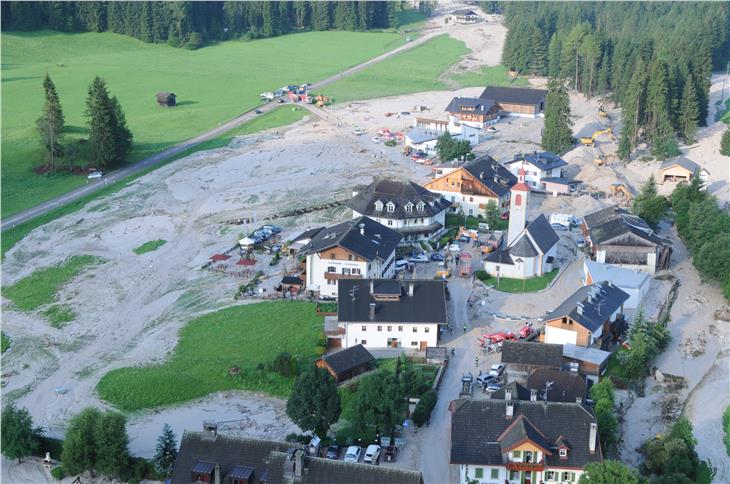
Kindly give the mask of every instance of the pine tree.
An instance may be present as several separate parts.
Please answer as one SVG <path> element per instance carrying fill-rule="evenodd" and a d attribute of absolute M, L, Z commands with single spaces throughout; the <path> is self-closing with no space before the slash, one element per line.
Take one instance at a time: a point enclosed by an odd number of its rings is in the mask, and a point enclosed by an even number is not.
<path fill-rule="evenodd" d="M 679 109 L 679 130 L 683 139 L 688 143 L 694 142 L 694 138 L 697 130 L 699 117 L 699 108 L 696 93 L 696 89 L 692 75 L 688 74 L 685 80 L 682 96 Z"/>
<path fill-rule="evenodd" d="M 646 129 L 647 135 L 653 142 L 657 136 L 664 134 L 661 130 L 664 130 L 669 122 L 670 100 L 668 75 L 666 65 L 661 62 L 655 62 L 650 72 L 647 90 L 646 105 Z"/>
<path fill-rule="evenodd" d="M 49 75 L 46 74 L 43 84 L 45 99 L 41 117 L 36 122 L 37 129 L 40 135 L 43 146 L 47 154 L 46 156 L 52 169 L 55 169 L 55 158 L 63 156 L 63 149 L 61 145 L 61 141 L 65 119 L 55 85 Z"/>
<path fill-rule="evenodd" d="M 152 6 L 152 2 L 143 2 L 141 7 L 142 9 L 140 17 L 140 39 L 144 42 L 150 43 L 154 41 L 153 19 Z"/>
<path fill-rule="evenodd" d="M 560 77 L 560 60 L 562 45 L 558 36 L 557 33 L 552 35 L 549 46 L 548 53 L 549 64 L 548 75 L 553 78 Z"/>
<path fill-rule="evenodd" d="M 172 471 L 177 455 L 177 442 L 174 434 L 171 428 L 168 424 L 165 424 L 162 433 L 157 440 L 156 450 L 154 458 L 154 463 L 156 471 L 166 477 L 169 477 Z"/>
<path fill-rule="evenodd" d="M 113 163 L 124 160 L 131 147 L 132 135 L 126 125 L 126 119 L 123 111 L 117 99 L 110 97 L 104 80 L 97 76 L 90 85 L 86 102 L 86 115 L 89 126 L 89 139 L 95 159 L 99 169 L 106 169 Z"/>
<path fill-rule="evenodd" d="M 610 63 L 610 56 L 607 48 L 604 52 L 598 72 L 596 83 L 596 92 L 599 94 L 603 94 L 607 92 L 610 88 L 610 74 L 611 70 Z"/>
<path fill-rule="evenodd" d="M 649 226 L 656 227 L 659 222 L 666 212 L 667 208 L 667 200 L 662 196 L 658 195 L 657 191 L 656 182 L 653 174 L 642 187 L 640 192 L 635 198 L 633 203 L 632 212 L 646 221 Z"/>
<path fill-rule="evenodd" d="M 64 438 L 61 458 L 64 470 L 70 474 L 79 474 L 87 470 L 94 468 L 96 461 L 98 449 L 96 443 L 96 429 L 98 421 L 101 419 L 101 413 L 98 409 L 92 408 L 87 408 L 72 418 L 70 421 Z"/>
<path fill-rule="evenodd" d="M 115 137 L 119 160 L 123 160 L 131 149 L 132 145 L 133 136 L 127 125 L 126 116 L 116 96 L 111 97 L 111 104 L 114 115 Z"/>
<path fill-rule="evenodd" d="M 325 437 L 331 425 L 339 419 L 341 408 L 340 398 L 334 378 L 324 369 L 312 365 L 300 375 L 295 382 L 290 396 L 287 402 L 286 413 L 302 430 L 311 431 L 321 438 Z"/>
<path fill-rule="evenodd" d="M 528 60 L 529 64 L 529 71 L 534 75 L 543 76 L 547 74 L 548 68 L 548 51 L 547 42 L 541 29 L 537 28 L 534 28 L 530 39 L 532 49 L 531 54 Z"/>
<path fill-rule="evenodd" d="M 546 150 L 557 154 L 561 154 L 565 152 L 573 146 L 573 140 L 570 116 L 570 101 L 563 81 L 552 78 L 548 82 L 548 92 L 546 97 L 545 118 L 545 124 L 542 135 L 542 147 Z"/>
<path fill-rule="evenodd" d="M 312 26 L 314 30 L 319 30 L 321 31 L 330 29 L 330 2 L 322 1 L 316 1 L 312 3 Z"/>
<path fill-rule="evenodd" d="M 386 6 L 387 11 L 388 27 L 396 29 L 399 27 L 399 19 L 400 3 L 393 1 L 389 1 Z"/>
<path fill-rule="evenodd" d="M 646 73 L 638 65 L 634 72 L 625 97 L 622 102 L 623 114 L 623 123 L 619 145 L 618 152 L 619 157 L 625 160 L 629 159 L 631 153 L 638 143 L 639 130 L 643 122 L 644 113 Z"/>
<path fill-rule="evenodd" d="M 273 10 L 273 6 L 272 2 L 267 1 L 261 3 L 262 13 L 262 33 L 264 37 L 270 37 L 277 34 L 277 30 L 275 24 L 275 16 Z"/>

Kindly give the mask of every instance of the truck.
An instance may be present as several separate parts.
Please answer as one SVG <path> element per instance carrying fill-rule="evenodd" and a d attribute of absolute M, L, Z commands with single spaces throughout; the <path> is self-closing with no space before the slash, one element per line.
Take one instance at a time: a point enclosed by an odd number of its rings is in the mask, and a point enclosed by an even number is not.
<path fill-rule="evenodd" d="M 267 101 L 271 101 L 273 100 L 275 96 L 274 93 L 270 92 L 263 92 L 259 94 L 262 99 L 266 99 Z"/>

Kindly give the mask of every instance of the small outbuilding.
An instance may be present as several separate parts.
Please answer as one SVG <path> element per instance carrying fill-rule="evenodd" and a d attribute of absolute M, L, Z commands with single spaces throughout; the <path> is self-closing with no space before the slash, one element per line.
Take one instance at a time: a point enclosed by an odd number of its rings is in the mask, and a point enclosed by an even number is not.
<path fill-rule="evenodd" d="M 435 347 L 426 347 L 426 360 L 428 364 L 432 364 L 445 365 L 448 363 L 448 348 L 440 346 Z"/>
<path fill-rule="evenodd" d="M 706 182 L 709 176 L 707 171 L 691 160 L 683 156 L 678 157 L 667 160 L 662 163 L 659 169 L 659 179 L 661 183 L 670 182 L 690 182 L 697 172 L 702 181 Z"/>
<path fill-rule="evenodd" d="M 166 92 L 160 92 L 156 94 L 156 99 L 159 106 L 164 107 L 172 107 L 176 106 L 176 96 L 174 93 Z"/>
<path fill-rule="evenodd" d="M 335 379 L 339 383 L 358 375 L 368 371 L 373 368 L 373 364 L 375 360 L 373 356 L 361 343 L 321 358 L 317 360 L 316 365 L 327 370 Z"/>

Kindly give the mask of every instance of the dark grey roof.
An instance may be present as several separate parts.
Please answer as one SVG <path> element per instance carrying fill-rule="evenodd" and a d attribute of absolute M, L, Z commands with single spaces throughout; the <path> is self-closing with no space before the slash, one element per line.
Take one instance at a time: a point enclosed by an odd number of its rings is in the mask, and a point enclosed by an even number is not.
<path fill-rule="evenodd" d="M 680 156 L 670 159 L 666 160 L 661 164 L 660 169 L 665 169 L 675 165 L 678 165 L 694 174 L 700 167 L 696 163 L 689 159 L 684 156 Z"/>
<path fill-rule="evenodd" d="M 388 179 L 377 179 L 344 204 L 358 213 L 369 216 L 397 219 L 405 219 L 434 216 L 448 209 L 452 203 L 441 195 L 432 192 L 414 182 Z M 395 206 L 395 212 L 388 212 L 386 206 L 391 201 Z M 383 205 L 382 210 L 376 210 L 376 204 L 379 200 Z M 419 203 L 423 203 L 423 209 L 418 211 Z M 406 208 L 409 203 L 411 207 L 409 212 Z"/>
<path fill-rule="evenodd" d="M 544 450 L 546 454 L 551 454 L 551 444 L 546 438 L 524 415 L 519 415 L 498 438 L 502 453 L 508 452 L 528 440 L 532 441 L 536 445 Z"/>
<path fill-rule="evenodd" d="M 452 114 L 459 114 L 463 113 L 474 114 L 481 114 L 485 115 L 490 113 L 497 106 L 494 100 L 471 97 L 462 97 L 454 97 L 446 108 L 445 111 Z"/>
<path fill-rule="evenodd" d="M 318 233 L 326 227 L 317 227 L 315 228 L 309 229 L 303 232 L 290 241 L 292 242 L 296 242 L 302 240 L 310 239 L 316 235 Z"/>
<path fill-rule="evenodd" d="M 547 91 L 539 89 L 525 88 L 505 87 L 489 86 L 481 93 L 480 98 L 493 99 L 498 103 L 502 102 L 514 104 L 537 104 L 544 102 Z"/>
<path fill-rule="evenodd" d="M 341 374 L 368 364 L 376 359 L 372 355 L 363 345 L 359 344 L 354 346 L 350 347 L 324 357 L 323 359 L 332 370 L 337 374 Z"/>
<path fill-rule="evenodd" d="M 518 238 L 516 242 L 511 246 L 507 250 L 511 256 L 518 257 L 534 257 L 538 255 L 537 251 L 527 236 L 523 236 Z"/>
<path fill-rule="evenodd" d="M 214 438 L 207 433 L 186 431 L 183 435 L 171 478 L 172 484 L 187 484 L 191 482 L 192 472 L 195 465 L 202 462 L 220 465 L 221 474 L 224 478 L 237 467 L 250 467 L 254 469 L 254 478 L 258 479 L 267 469 L 267 460 L 272 451 L 285 452 L 292 444 L 251 439 L 241 439 L 219 435 Z"/>
<path fill-rule="evenodd" d="M 512 164 L 524 160 L 533 165 L 542 171 L 546 171 L 565 166 L 569 164 L 559 156 L 551 152 L 536 152 L 515 155 L 513 160 L 505 162 L 506 165 Z"/>
<path fill-rule="evenodd" d="M 282 284 L 299 285 L 303 285 L 303 281 L 301 277 L 297 276 L 284 276 L 282 279 Z"/>
<path fill-rule="evenodd" d="M 563 350 L 563 345 L 557 344 L 549 344 L 537 342 L 515 341 L 504 341 L 502 346 L 501 363 L 561 368 L 562 364 Z"/>
<path fill-rule="evenodd" d="M 632 234 L 645 241 L 644 245 L 656 246 L 657 245 L 669 245 L 669 242 L 655 234 L 645 221 L 636 215 L 631 214 L 627 211 L 616 206 L 612 206 L 589 214 L 584 217 L 584 221 L 590 236 L 591 243 L 599 245 L 603 243 L 624 235 Z M 612 245 L 622 245 L 624 244 L 612 242 Z"/>
<path fill-rule="evenodd" d="M 564 371 L 548 368 L 539 368 L 534 371 L 528 376 L 527 383 L 527 388 L 537 390 L 539 398 L 543 399 L 545 391 L 546 382 L 553 382 L 548 391 L 547 401 L 570 402 L 575 402 L 578 397 L 585 401 L 587 397 L 587 383 L 585 377 L 577 372 Z"/>
<path fill-rule="evenodd" d="M 308 457 L 304 458 L 305 471 L 300 484 L 370 484 L 374 483 L 413 484 L 423 484 L 423 480 L 420 472 L 381 465 L 373 465 L 361 463 L 352 463 L 336 460 Z"/>
<path fill-rule="evenodd" d="M 589 408 L 577 403 L 514 401 L 510 402 L 514 413 L 511 419 L 506 418 L 507 402 L 500 400 L 481 400 L 461 399 L 451 403 L 452 413 L 450 464 L 493 465 L 503 466 L 502 448 L 499 439 L 511 425 L 522 425 L 518 421 L 521 416 L 527 419 L 534 430 L 526 426 L 519 432 L 538 440 L 543 439 L 541 445 L 547 445 L 552 454 L 545 457 L 546 465 L 567 468 L 582 468 L 592 462 L 600 462 L 602 458 L 600 444 L 596 443 L 596 452 L 591 454 L 589 450 L 590 423 L 596 423 L 595 417 Z M 568 444 L 570 450 L 566 459 L 560 459 L 557 449 L 557 442 L 561 435 L 563 441 Z"/>
<path fill-rule="evenodd" d="M 468 9 L 458 9 L 453 12 L 453 15 L 460 16 L 474 16 L 478 15 L 472 10 Z"/>
<path fill-rule="evenodd" d="M 507 195 L 513 185 L 517 183 L 517 177 L 506 168 L 488 155 L 484 155 L 468 163 L 463 166 L 471 175 L 478 179 L 488 188 L 500 197 Z"/>
<path fill-rule="evenodd" d="M 520 384 L 515 381 L 512 381 L 504 386 L 500 389 L 492 393 L 490 398 L 496 400 L 506 400 L 506 392 L 510 392 L 511 396 L 510 397 L 511 400 L 530 400 L 530 390 L 526 387 Z"/>
<path fill-rule="evenodd" d="M 526 229 L 543 254 L 547 253 L 559 240 L 559 237 L 554 230 L 544 215 L 541 213 L 538 217 L 527 225 Z"/>
<path fill-rule="evenodd" d="M 510 255 L 510 250 L 496 250 L 490 253 L 489 253 L 485 261 L 502 264 L 511 265 L 515 265 Z"/>
<path fill-rule="evenodd" d="M 339 279 L 338 284 L 338 321 L 342 322 L 427 323 L 445 324 L 447 321 L 444 282 L 439 280 L 407 280 L 397 281 L 401 286 L 400 298 L 393 300 L 377 300 L 371 297 L 371 280 L 375 288 L 374 293 L 378 293 L 378 284 L 382 282 L 389 284 L 394 280 L 374 279 Z M 375 303 L 375 316 L 372 321 L 369 316 L 370 303 Z M 408 287 L 410 283 L 414 284 L 413 296 L 408 296 Z"/>
<path fill-rule="evenodd" d="M 407 138 L 411 140 L 413 143 L 418 144 L 425 142 L 432 141 L 437 139 L 445 133 L 443 132 L 427 128 L 419 127 L 415 127 L 410 129 L 405 133 Z"/>
<path fill-rule="evenodd" d="M 628 294 L 607 280 L 602 282 L 579 288 L 554 310 L 545 316 L 546 320 L 558 319 L 567 316 L 592 332 L 602 327 L 603 323 L 608 320 L 613 312 L 620 308 L 623 303 L 629 298 Z"/>
<path fill-rule="evenodd" d="M 301 252 L 305 254 L 317 253 L 336 246 L 344 248 L 369 261 L 376 259 L 386 260 L 395 249 L 402 238 L 401 234 L 367 217 L 364 216 L 323 229 L 317 233 L 307 245 L 303 247 Z M 359 224 L 364 224 L 364 236 L 360 231 Z"/>

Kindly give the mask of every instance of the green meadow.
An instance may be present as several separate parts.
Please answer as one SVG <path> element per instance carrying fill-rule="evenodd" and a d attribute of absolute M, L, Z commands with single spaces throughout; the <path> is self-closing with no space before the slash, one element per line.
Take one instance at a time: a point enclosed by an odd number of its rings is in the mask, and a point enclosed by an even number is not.
<path fill-rule="evenodd" d="M 41 163 L 42 153 L 34 127 L 43 103 L 42 81 L 45 74 L 50 74 L 56 84 L 64 111 L 67 128 L 65 135 L 72 152 L 70 159 L 79 165 L 88 162 L 88 148 L 77 141 L 87 135 L 83 111 L 87 87 L 95 75 L 105 78 L 112 94 L 118 97 L 124 109 L 135 143 L 129 161 L 136 161 L 207 130 L 257 105 L 260 92 L 275 89 L 285 84 L 315 82 L 394 48 L 403 43 L 403 35 L 396 33 L 310 32 L 248 42 L 236 41 L 224 42 L 193 51 L 175 48 L 162 44 L 146 44 L 133 38 L 111 33 L 79 33 L 71 34 L 49 31 L 2 34 L 2 217 L 11 215 L 84 184 L 85 177 L 60 174 L 50 176 L 34 174 L 32 168 Z M 162 109 L 156 105 L 155 95 L 159 90 L 177 93 L 178 107 Z"/>

